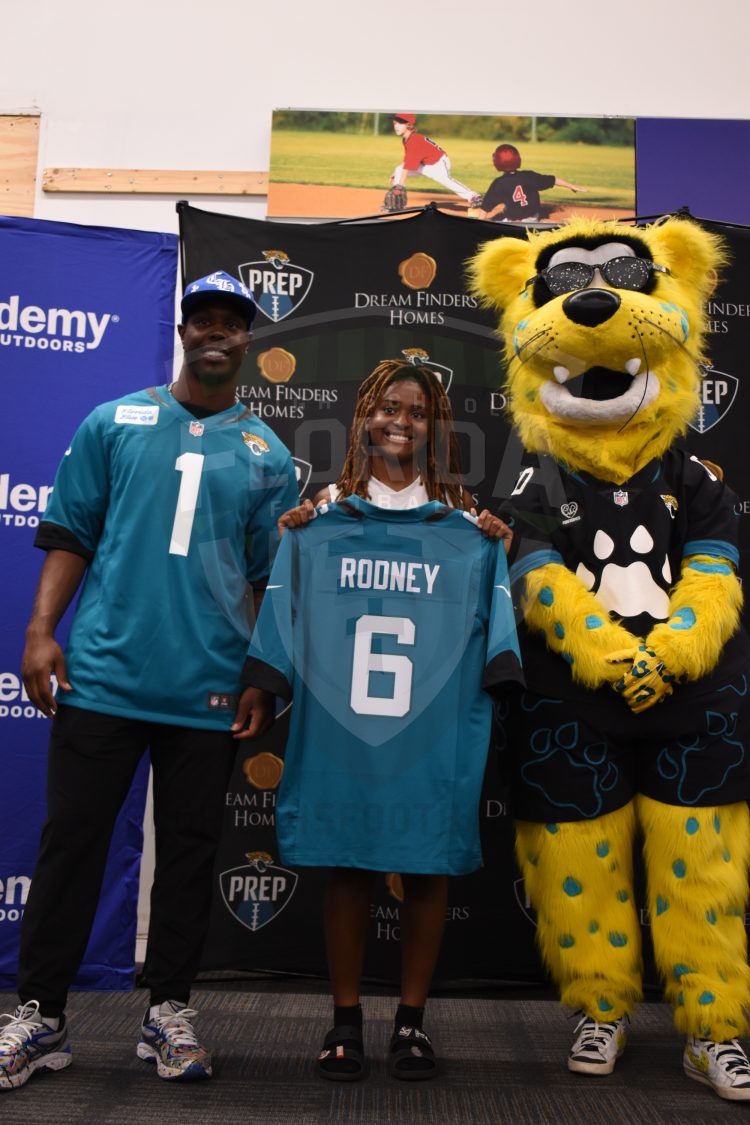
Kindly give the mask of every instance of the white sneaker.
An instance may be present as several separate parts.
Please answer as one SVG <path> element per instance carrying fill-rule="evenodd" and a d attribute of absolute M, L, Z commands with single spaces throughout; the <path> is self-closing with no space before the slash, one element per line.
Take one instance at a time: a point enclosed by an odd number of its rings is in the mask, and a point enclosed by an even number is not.
<path fill-rule="evenodd" d="M 711 1086 L 720 1097 L 729 1100 L 750 1100 L 750 1062 L 736 1038 L 722 1043 L 690 1036 L 687 1040 L 683 1058 L 683 1067 L 686 1075 L 706 1085 Z"/>
<path fill-rule="evenodd" d="M 626 1017 L 624 1016 L 612 1022 L 598 1022 L 591 1017 L 583 1016 L 575 1028 L 575 1039 L 568 1058 L 568 1069 L 579 1073 L 605 1075 L 612 1073 L 617 1060 L 622 1054 L 625 1048 L 627 1037 L 625 1026 Z"/>
<path fill-rule="evenodd" d="M 212 1074 L 211 1054 L 198 1043 L 192 1023 L 197 1012 L 176 1001 L 166 1001 L 160 1005 L 158 1013 L 151 1017 L 149 1009 L 146 1013 L 141 1030 L 141 1039 L 137 1046 L 137 1054 L 140 1059 L 156 1064 L 158 1077 L 170 1080 L 193 1080 L 210 1078 Z"/>
<path fill-rule="evenodd" d="M 38 1003 L 34 1000 L 18 1006 L 14 1013 L 1 1014 L 0 1035 L 0 1091 L 19 1087 L 25 1084 L 35 1071 L 44 1069 L 54 1071 L 67 1067 L 72 1061 L 71 1050 L 67 1040 L 67 1029 L 64 1016 L 60 1018 L 60 1027 L 55 1031 L 41 1020 Z"/>

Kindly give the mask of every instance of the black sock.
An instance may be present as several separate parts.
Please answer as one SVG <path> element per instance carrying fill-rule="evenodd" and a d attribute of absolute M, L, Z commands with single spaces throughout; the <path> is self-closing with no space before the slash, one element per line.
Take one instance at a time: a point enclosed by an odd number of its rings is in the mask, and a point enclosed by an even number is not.
<path fill-rule="evenodd" d="M 422 1024 L 424 1013 L 424 1007 L 416 1007 L 407 1005 L 400 1003 L 397 1009 L 395 1020 L 395 1026 L 396 1030 L 403 1026 L 414 1027 L 422 1031 Z"/>
<path fill-rule="evenodd" d="M 338 1027 L 343 1026 L 353 1026 L 361 1029 L 363 1020 L 361 1004 L 349 1006 L 344 1006 L 334 1005 L 334 1026 Z"/>

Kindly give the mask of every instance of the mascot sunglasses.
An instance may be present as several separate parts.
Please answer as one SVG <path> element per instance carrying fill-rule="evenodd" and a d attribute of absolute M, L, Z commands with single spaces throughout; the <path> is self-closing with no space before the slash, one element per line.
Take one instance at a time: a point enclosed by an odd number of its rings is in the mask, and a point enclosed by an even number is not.
<path fill-rule="evenodd" d="M 551 292 L 557 296 L 586 288 L 594 278 L 597 269 L 608 284 L 616 288 L 637 291 L 643 290 L 648 283 L 652 272 L 670 274 L 668 268 L 654 263 L 650 260 L 629 256 L 619 256 L 600 264 L 593 265 L 579 262 L 566 262 L 544 269 L 525 283 L 524 289 L 540 279 L 544 281 Z"/>

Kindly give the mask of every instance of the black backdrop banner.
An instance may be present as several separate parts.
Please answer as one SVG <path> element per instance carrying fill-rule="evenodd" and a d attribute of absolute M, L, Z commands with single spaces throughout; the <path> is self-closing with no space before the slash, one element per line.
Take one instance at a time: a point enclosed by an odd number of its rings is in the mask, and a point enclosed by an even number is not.
<path fill-rule="evenodd" d="M 358 384 L 381 361 L 418 348 L 440 374 L 451 398 L 467 485 L 481 507 L 495 509 L 516 483 L 522 453 L 504 415 L 503 376 L 493 315 L 478 307 L 466 288 L 465 264 L 482 242 L 494 237 L 526 237 L 521 229 L 454 217 L 430 208 L 394 221 L 308 225 L 271 223 L 207 212 L 179 204 L 184 277 L 188 281 L 221 269 L 241 279 L 254 291 L 259 306 L 252 349 L 243 367 L 240 394 L 244 402 L 272 426 L 294 456 L 301 495 L 310 497 L 337 477 L 343 462 Z M 203 969 L 265 970 L 319 976 L 326 974 L 322 927 L 323 873 L 312 869 L 287 869 L 279 860 L 275 832 L 275 793 L 288 725 L 288 709 L 266 737 L 241 749 L 226 800 L 225 827 L 218 858 L 210 931 L 203 959 Z M 513 858 L 512 823 L 491 752 L 480 807 L 484 867 L 473 875 L 451 880 L 445 937 L 435 983 L 475 980 L 541 980 L 543 975 L 534 944 L 535 919 Z M 729 239 L 735 262 L 708 307 L 712 325 L 710 365 L 703 382 L 703 406 L 687 440 L 692 451 L 721 465 L 740 500 L 741 515 L 750 515 L 750 473 L 741 426 L 748 413 L 738 375 L 750 328 L 750 231 L 706 223 Z M 374 980 L 398 979 L 401 884 L 397 873 L 387 873 L 375 883 L 365 975 Z"/>
<path fill-rule="evenodd" d="M 746 589 L 750 576 L 750 390 L 746 370 L 750 356 L 750 228 L 702 220 L 702 226 L 725 239 L 731 256 L 731 261 L 706 309 L 709 326 L 707 365 L 701 388 L 701 407 L 688 432 L 686 443 L 691 452 L 700 458 L 711 460 L 723 469 L 726 481 L 738 496 L 738 514 L 740 518 L 740 572 L 744 576 Z M 746 595 L 745 616 L 746 627 L 750 626 L 750 608 Z"/>

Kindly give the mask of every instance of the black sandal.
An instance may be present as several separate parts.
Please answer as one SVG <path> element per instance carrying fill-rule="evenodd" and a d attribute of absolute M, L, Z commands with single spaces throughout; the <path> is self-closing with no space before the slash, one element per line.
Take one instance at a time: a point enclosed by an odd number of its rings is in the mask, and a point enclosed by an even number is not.
<path fill-rule="evenodd" d="M 318 1071 L 323 1078 L 334 1081 L 348 1082 L 357 1081 L 365 1077 L 366 1071 L 366 1064 L 361 1027 L 349 1025 L 341 1025 L 333 1028 L 326 1034 L 321 1052 L 318 1057 Z"/>
<path fill-rule="evenodd" d="M 420 1029 L 412 1026 L 399 1027 L 391 1038 L 389 1049 L 388 1066 L 389 1072 L 393 1077 L 403 1080 L 424 1080 L 433 1078 L 437 1074 L 438 1064 L 429 1036 Z"/>

